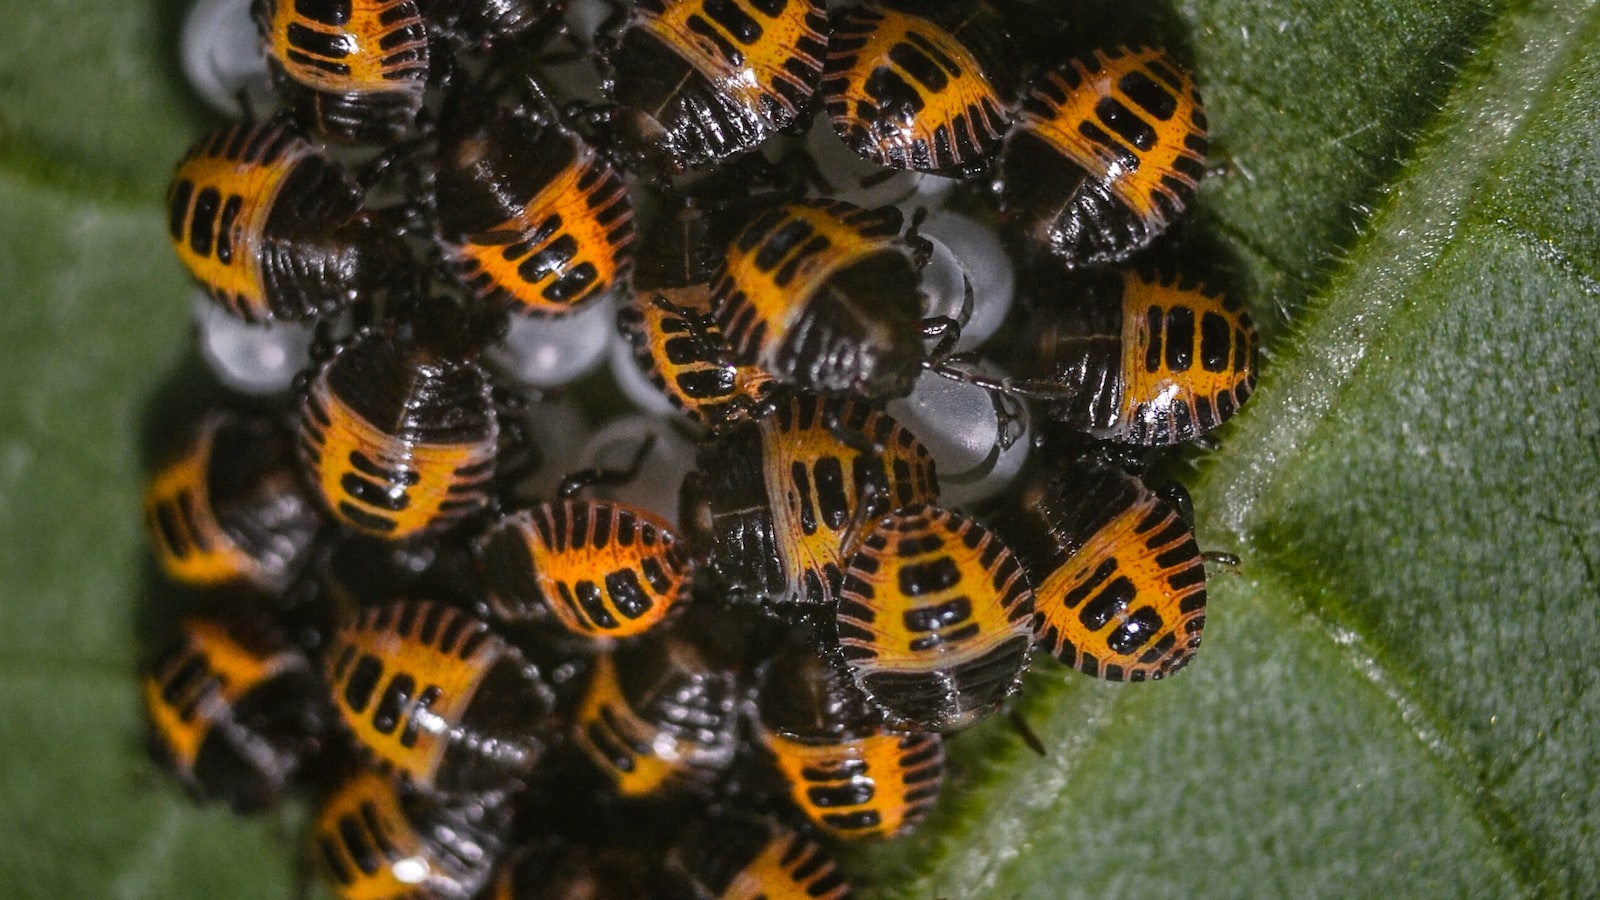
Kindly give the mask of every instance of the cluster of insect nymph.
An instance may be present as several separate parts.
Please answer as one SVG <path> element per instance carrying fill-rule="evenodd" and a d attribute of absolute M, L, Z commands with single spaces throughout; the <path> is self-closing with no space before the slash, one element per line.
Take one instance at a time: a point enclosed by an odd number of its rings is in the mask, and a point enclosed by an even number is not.
<path fill-rule="evenodd" d="M 204 0 L 195 16 L 245 22 L 244 59 L 209 59 L 243 118 L 200 139 L 178 165 L 168 198 L 171 245 L 202 291 L 197 333 L 230 398 L 191 417 L 153 468 L 144 501 L 150 542 L 164 576 L 192 597 L 147 658 L 142 687 L 156 755 L 194 795 L 253 812 L 302 794 L 315 805 L 305 855 L 340 897 L 847 897 L 853 888 L 833 857 L 841 842 L 887 839 L 915 828 L 942 793 L 946 739 L 1011 703 L 1034 655 L 1113 682 L 1157 681 L 1186 665 L 1202 642 L 1207 574 L 1181 487 L 1145 484 L 1153 462 L 1230 418 L 1255 386 L 1257 337 L 1244 305 L 1173 265 L 1162 236 L 1191 202 L 1205 166 L 1206 125 L 1190 69 L 1164 49 L 1127 43 L 1032 60 L 1017 52 L 1018 10 L 977 0 L 660 0 L 578 9 L 558 0 Z"/>

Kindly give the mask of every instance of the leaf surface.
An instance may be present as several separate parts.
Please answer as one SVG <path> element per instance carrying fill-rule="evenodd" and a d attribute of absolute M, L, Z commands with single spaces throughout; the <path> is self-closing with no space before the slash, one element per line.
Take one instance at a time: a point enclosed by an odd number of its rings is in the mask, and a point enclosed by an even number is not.
<path fill-rule="evenodd" d="M 1564 896 L 1600 884 L 1600 754 L 1593 648 L 1600 647 L 1600 432 L 1593 384 L 1600 371 L 1600 135 L 1600 9 L 1577 0 L 1493 3 L 1470 0 L 1183 0 L 1149 8 L 1152 29 L 1182 44 L 1196 63 L 1224 173 L 1207 181 L 1189 231 L 1211 235 L 1267 336 L 1270 357 L 1255 399 L 1191 475 L 1203 544 L 1241 556 L 1239 572 L 1214 571 L 1205 646 L 1193 666 L 1166 683 L 1107 686 L 1038 660 L 1021 710 L 1051 750 L 1038 759 L 998 721 L 954 741 L 955 781 L 933 821 L 912 839 L 849 854 L 870 897 L 1343 896 Z M 0 48 L 0 278 L 10 301 L 0 311 L 0 564 L 8 589 L 0 610 L 0 875 L 16 897 L 290 896 L 295 839 L 278 823 L 192 809 L 144 763 L 133 666 L 148 569 L 137 514 L 145 410 L 184 360 L 190 290 L 166 246 L 160 199 L 173 163 L 203 126 L 173 61 L 178 6 L 45 3 L 12 9 Z M 1092 33 L 1103 4 L 1085 3 L 1084 28 Z"/>

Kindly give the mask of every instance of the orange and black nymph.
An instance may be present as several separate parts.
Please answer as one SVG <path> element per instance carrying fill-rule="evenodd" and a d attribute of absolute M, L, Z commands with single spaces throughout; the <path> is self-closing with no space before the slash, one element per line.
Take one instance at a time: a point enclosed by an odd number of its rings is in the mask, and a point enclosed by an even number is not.
<path fill-rule="evenodd" d="M 1001 153 L 1001 219 L 1069 266 L 1093 265 L 1125 259 L 1167 229 L 1190 203 L 1204 171 L 1207 142 L 1205 115 L 1191 73 L 1162 48 L 1121 47 L 1076 58 L 1037 79 L 1019 108 Z"/>
<path fill-rule="evenodd" d="M 774 134 L 800 123 L 820 80 L 827 44 L 827 20 L 822 3 L 812 0 L 639 0 L 605 57 L 611 68 L 610 93 L 617 107 L 609 113 L 624 156 L 651 169 L 674 173 L 721 163 L 752 150 Z"/>
<path fill-rule="evenodd" d="M 676 288 L 637 289 L 629 303 L 618 310 L 618 329 L 631 348 L 634 360 L 650 383 L 693 423 L 714 431 L 740 420 L 761 406 L 773 385 L 772 377 L 758 365 L 736 363 L 710 311 L 709 284 Z"/>
<path fill-rule="evenodd" d="M 393 141 L 414 132 L 430 74 L 430 32 L 416 0 L 253 0 L 252 13 L 263 38 L 277 88 L 302 122 L 323 135 L 338 140 L 372 143 Z"/>
<path fill-rule="evenodd" d="M 845 544 L 853 524 L 892 508 L 937 501 L 938 483 L 932 458 L 920 440 L 868 401 L 797 393 L 778 399 L 768 413 L 731 429 L 699 450 L 696 471 L 685 478 L 681 496 L 682 522 L 693 553 L 706 565 L 719 589 L 736 598 L 779 603 L 825 604 L 836 598 Z"/>
<path fill-rule="evenodd" d="M 229 596 L 226 604 L 185 617 L 175 638 L 145 670 L 140 682 L 155 756 L 196 798 L 225 800 L 238 812 L 256 811 L 270 805 L 290 786 L 308 758 L 320 747 L 330 716 L 310 660 L 285 634 L 250 605 L 260 600 L 252 596 Z"/>
<path fill-rule="evenodd" d="M 148 535 L 158 563 L 169 578 L 194 587 L 242 585 L 270 593 L 281 593 L 301 569 L 324 516 L 301 487 L 288 434 L 267 419 L 215 412 L 200 420 L 175 455 L 154 472 L 145 490 L 143 502 Z"/>
<path fill-rule="evenodd" d="M 661 621 L 687 598 L 694 566 L 670 523 L 644 508 L 602 500 L 565 496 L 504 516 L 477 544 L 489 591 L 489 607 L 504 621 L 526 621 L 551 617 L 569 632 L 595 640 L 631 637 L 643 633 Z"/>
<path fill-rule="evenodd" d="M 628 189 L 612 163 L 567 128 L 529 112 L 502 109 L 447 126 L 439 154 L 436 194 L 438 240 L 447 260 L 474 295 L 524 316 L 558 316 L 625 283 L 633 263 L 634 217 Z"/>
<path fill-rule="evenodd" d="M 391 274 L 401 251 L 396 240 L 362 210 L 361 192 L 338 163 L 294 130 L 282 124 L 239 124 L 215 131 L 194 145 L 177 168 L 167 199 L 169 237 L 180 260 L 216 303 L 246 321 L 307 320 L 328 316 L 350 305 Z"/>
<path fill-rule="evenodd" d="M 926 361 L 919 268 L 908 242 L 899 238 L 903 219 L 897 208 L 865 209 L 841 200 L 810 200 L 768 208 L 752 218 L 734 239 L 712 280 L 713 314 L 737 362 L 757 365 L 781 382 L 808 390 L 850 392 L 872 397 L 896 397 L 908 393 Z"/>
<path fill-rule="evenodd" d="M 1100 462 L 1075 462 L 1033 479 L 1024 489 L 1007 533 L 1035 586 L 1037 646 L 1069 666 L 1110 681 L 1160 680 L 1188 664 L 1200 646 L 1204 625 L 1207 595 L 1204 559 L 1179 503 L 1169 497 L 1186 497 L 1175 484 L 1167 497 L 1152 491 L 1137 478 Z"/>
<path fill-rule="evenodd" d="M 689 830 L 667 854 L 666 867 L 693 885 L 693 896 L 718 900 L 847 900 L 855 895 L 846 876 L 824 846 L 802 832 L 794 831 L 771 818 L 756 818 L 746 815 L 720 814 L 701 821 Z"/>
<path fill-rule="evenodd" d="M 487 505 L 498 458 L 500 427 L 487 373 L 469 356 L 434 347 L 435 334 L 424 340 L 415 322 L 369 326 L 338 347 L 310 379 L 300 403 L 299 450 L 303 470 L 317 497 L 338 522 L 359 532 L 396 540 L 444 527 Z"/>
<path fill-rule="evenodd" d="M 691 793 L 706 790 L 733 762 L 740 746 L 740 709 L 745 695 L 740 673 L 717 647 L 690 628 L 670 627 L 656 630 L 638 642 L 619 646 L 597 658 L 579 707 L 573 732 L 575 746 L 612 782 L 620 796 L 634 798 Z"/>
<path fill-rule="evenodd" d="M 631 347 L 633 358 L 650 383 L 676 408 L 698 425 L 713 431 L 738 421 L 759 407 L 773 385 L 770 374 L 754 363 L 737 363 L 712 313 L 711 279 L 725 252 L 728 236 L 721 233 L 730 217 L 722 210 L 708 210 L 690 199 L 671 219 L 662 223 L 643 242 L 634 276 L 632 298 L 618 310 L 618 329 Z"/>
<path fill-rule="evenodd" d="M 1009 111 L 1020 82 L 1016 55 L 997 12 L 981 0 L 885 0 L 873 4 L 840 8 L 832 12 L 829 52 L 819 93 L 838 136 L 861 156 L 878 165 L 955 176 L 975 175 L 987 165 L 1010 125 Z"/>
<path fill-rule="evenodd" d="M 925 818 L 940 795 L 944 772 L 943 737 L 937 733 L 912 733 L 890 729 L 859 689 L 808 642 L 799 642 L 774 659 L 758 699 L 757 736 L 788 788 L 790 799 L 819 830 L 833 837 L 849 840 L 888 838 L 910 830 Z"/>
<path fill-rule="evenodd" d="M 365 609 L 339 624 L 329 642 L 323 662 L 335 710 L 353 738 L 372 759 L 413 786 L 448 792 L 492 792 L 513 789 L 543 756 L 554 697 L 539 669 L 481 619 L 435 601 L 403 600 Z"/>
<path fill-rule="evenodd" d="M 1188 441 L 1207 433 L 1232 417 L 1253 392 L 1257 376 L 1258 337 L 1251 316 L 1236 297 L 1211 290 L 1194 277 L 1147 268 L 1098 272 L 1065 282 L 1074 287 L 1064 296 L 1047 298 L 1034 312 L 1025 330 L 1034 336 L 1019 354 L 1019 374 L 1062 387 L 1064 398 L 1048 405 L 1048 416 L 1096 437 L 1140 446 L 1165 446 Z"/>
<path fill-rule="evenodd" d="M 310 830 L 311 851 L 334 894 L 345 900 L 371 900 L 375 898 L 463 900 L 474 896 L 487 880 L 501 852 L 507 816 L 499 813 L 504 809 L 471 796 L 462 799 L 419 791 L 375 769 L 356 769 L 344 777 L 322 799 Z"/>
<path fill-rule="evenodd" d="M 875 521 L 844 569 L 837 616 L 838 635 L 843 657 L 858 686 L 886 715 L 893 726 L 920 730 L 953 731 L 974 723 L 1019 689 L 1033 643 L 1034 597 L 1020 563 L 995 533 L 962 514 L 930 506 L 903 507 Z"/>

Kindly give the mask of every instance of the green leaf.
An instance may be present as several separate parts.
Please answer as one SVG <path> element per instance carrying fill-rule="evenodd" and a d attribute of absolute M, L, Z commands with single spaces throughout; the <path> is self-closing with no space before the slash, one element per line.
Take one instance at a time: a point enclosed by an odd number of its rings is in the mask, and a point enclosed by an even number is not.
<path fill-rule="evenodd" d="M 1225 173 L 1208 181 L 1189 231 L 1216 235 L 1270 343 L 1258 394 L 1191 477 L 1203 544 L 1241 556 L 1238 572 L 1215 571 L 1206 644 L 1193 666 L 1165 683 L 1107 686 L 1039 660 L 1021 710 L 1051 751 L 1039 759 L 998 721 L 954 741 L 955 778 L 933 822 L 909 839 L 847 854 L 870 897 L 1110 896 L 1554 896 L 1584 894 L 1599 882 L 1600 704 L 1589 654 L 1600 645 L 1600 430 L 1592 382 L 1600 371 L 1600 135 L 1600 8 L 1575 0 L 1183 0 L 1148 11 L 1195 59 Z M 0 621 L 0 873 L 11 897 L 289 896 L 296 839 L 280 823 L 193 809 L 144 762 L 133 664 L 149 576 L 137 515 L 144 415 L 181 373 L 190 289 L 166 246 L 160 201 L 172 164 L 203 126 L 172 59 L 179 6 L 16 4 L 0 45 L 0 283 L 9 293 L 0 317 L 0 563 L 8 587 Z M 1082 30 L 1093 35 L 1100 9 L 1085 2 Z"/>

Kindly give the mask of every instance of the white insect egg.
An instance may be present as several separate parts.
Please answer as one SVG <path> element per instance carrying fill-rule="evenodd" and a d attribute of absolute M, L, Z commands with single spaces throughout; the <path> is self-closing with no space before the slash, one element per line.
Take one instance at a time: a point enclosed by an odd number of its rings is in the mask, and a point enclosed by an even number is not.
<path fill-rule="evenodd" d="M 933 253 L 922 275 L 922 288 L 926 297 L 925 315 L 958 318 L 964 301 L 966 284 L 970 282 L 972 293 L 972 316 L 963 326 L 957 350 L 973 349 L 987 340 L 1001 327 L 1013 304 L 1016 280 L 1015 268 L 998 236 L 981 222 L 961 214 L 941 210 L 930 214 L 921 224 L 920 231 L 933 247 Z"/>
<path fill-rule="evenodd" d="M 504 343 L 490 351 L 510 373 L 524 384 L 539 388 L 552 388 L 570 383 L 588 374 L 604 362 L 611 336 L 615 331 L 613 304 L 597 299 L 566 316 L 547 318 L 514 316 Z"/>
<path fill-rule="evenodd" d="M 517 483 L 516 492 L 522 496 L 545 498 L 553 496 L 565 475 L 586 465 L 581 461 L 584 447 L 591 434 L 590 426 L 579 404 L 571 398 L 565 396 L 533 402 L 523 413 L 517 425 L 525 429 L 537 453 L 537 466 Z"/>
<path fill-rule="evenodd" d="M 911 395 L 888 402 L 887 412 L 920 439 L 934 459 L 939 477 L 941 505 L 956 507 L 969 505 L 998 493 L 1018 474 L 1033 442 L 1031 419 L 1026 404 L 1001 398 L 1008 411 L 1019 417 L 1006 423 L 1012 439 L 1008 447 L 1000 448 L 1000 421 L 991 392 L 979 386 L 925 373 L 916 383 Z M 993 365 L 981 364 L 978 370 L 984 375 L 997 379 L 1004 376 Z"/>
<path fill-rule="evenodd" d="M 297 323 L 281 322 L 263 325 L 250 324 L 233 315 L 215 303 L 202 291 L 198 291 L 192 308 L 200 354 L 217 378 L 229 389 L 252 396 L 267 396 L 288 391 L 295 376 L 310 365 L 309 349 L 313 339 L 313 329 Z"/>
<path fill-rule="evenodd" d="M 582 467 L 598 467 L 616 470 L 626 469 L 633 461 L 643 442 L 653 436 L 654 441 L 635 476 L 623 484 L 600 486 L 590 489 L 595 496 L 644 508 L 656 513 L 674 525 L 678 525 L 678 494 L 684 477 L 695 465 L 695 445 L 668 417 L 639 414 L 629 414 L 613 420 L 592 435 L 579 457 Z"/>
<path fill-rule="evenodd" d="M 583 54 L 565 55 L 556 54 L 547 60 L 541 60 L 539 85 L 549 96 L 593 102 L 601 101 L 604 95 L 600 88 L 600 77 L 593 60 Z M 617 7 L 609 0 L 573 0 L 567 4 L 564 21 L 568 34 L 585 40 L 594 38 Z"/>
<path fill-rule="evenodd" d="M 180 54 L 185 75 L 193 88 L 210 107 L 226 116 L 238 118 L 246 114 L 240 103 L 241 94 L 265 100 L 270 94 L 270 75 L 261 35 L 250 14 L 251 0 L 196 0 L 186 15 L 180 37 Z M 262 109 L 268 108 L 271 102 L 263 102 Z"/>
<path fill-rule="evenodd" d="M 572 34 L 588 37 L 593 37 L 613 14 L 616 8 L 609 0 L 571 0 L 568 5 L 565 17 L 566 24 Z"/>
<path fill-rule="evenodd" d="M 959 180 L 916 171 L 901 171 L 886 169 L 859 156 L 838 137 L 824 116 L 818 121 L 806 137 L 805 147 L 828 184 L 825 190 L 813 185 L 812 196 L 825 196 L 850 202 L 865 208 L 898 205 L 908 212 L 920 207 L 932 210 L 942 205 Z"/>

